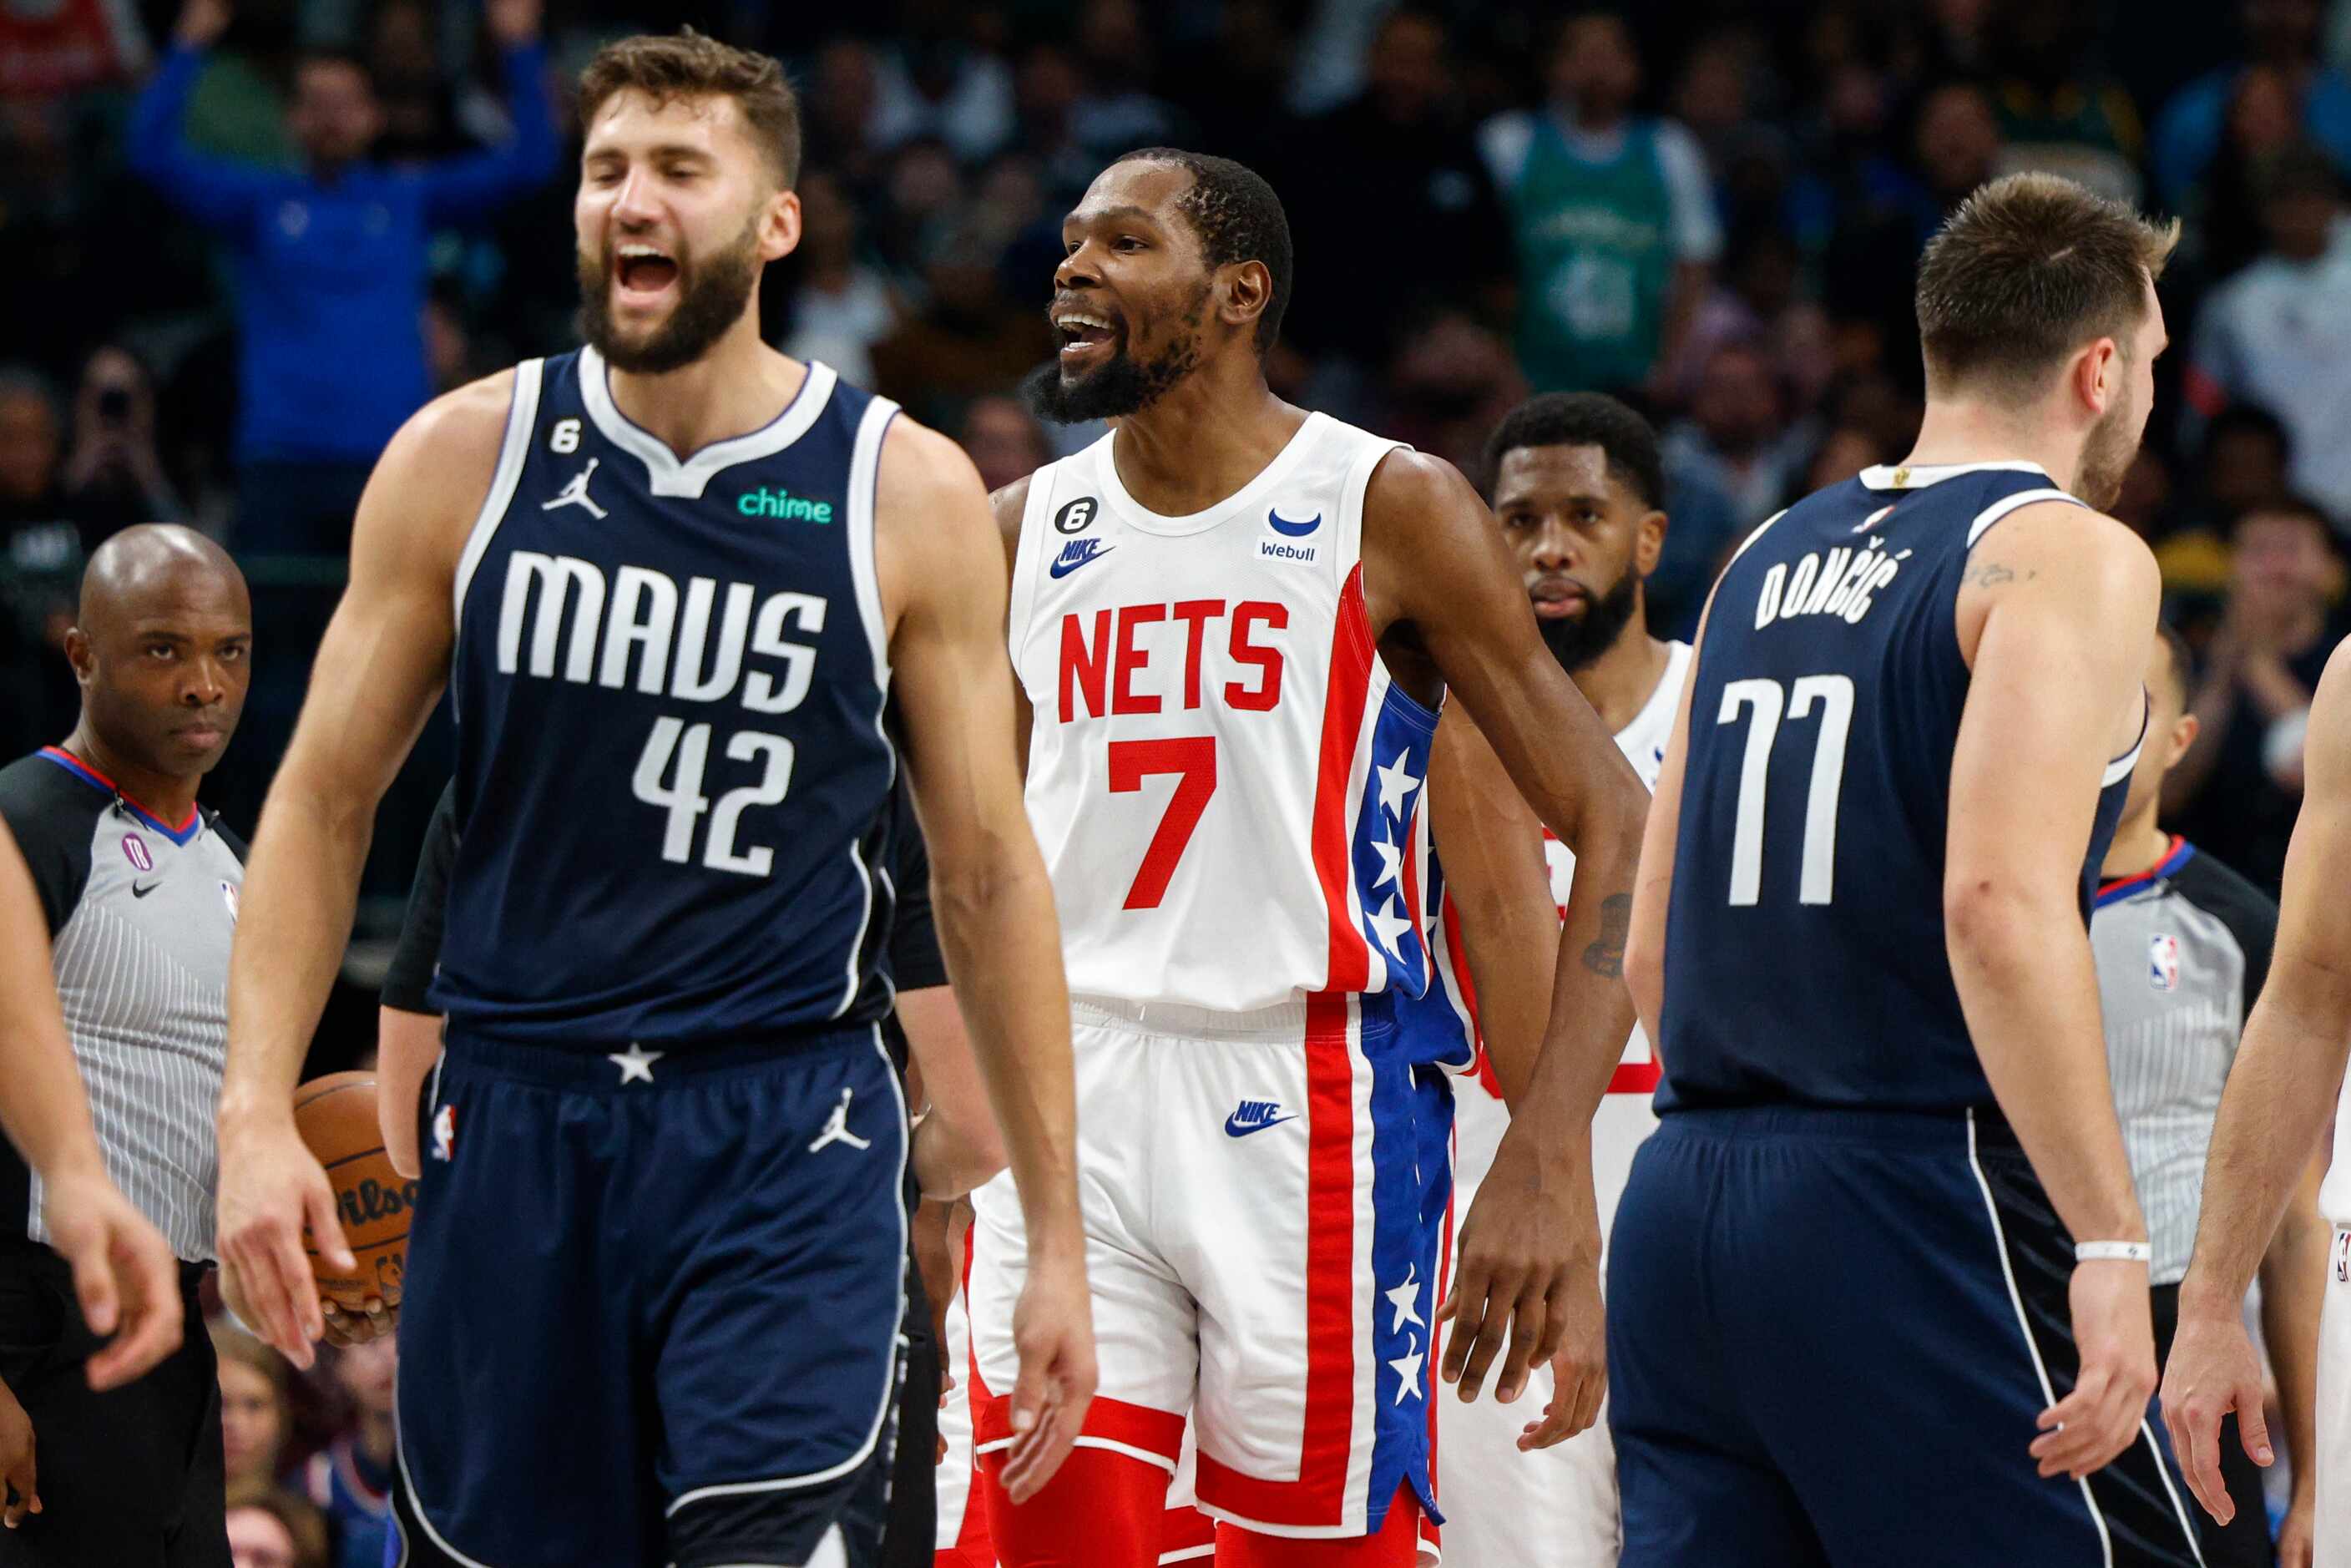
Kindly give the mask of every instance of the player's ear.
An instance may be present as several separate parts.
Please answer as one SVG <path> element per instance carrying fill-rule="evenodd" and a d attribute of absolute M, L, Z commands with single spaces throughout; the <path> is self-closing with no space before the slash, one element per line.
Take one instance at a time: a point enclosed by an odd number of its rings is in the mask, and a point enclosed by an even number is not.
<path fill-rule="evenodd" d="M 89 637 L 78 625 L 68 630 L 65 639 L 65 651 L 78 685 L 88 686 L 95 677 L 93 651 Z"/>
<path fill-rule="evenodd" d="M 1220 292 L 1223 296 L 1218 313 L 1221 319 L 1236 326 L 1252 326 L 1270 302 L 1272 287 L 1270 271 L 1262 262 L 1254 260 L 1228 265 L 1220 270 Z"/>
<path fill-rule="evenodd" d="M 2192 747 L 2200 730 L 2200 721 L 2194 713 L 2183 713 L 2173 724 L 2167 768 L 2176 766 Z"/>
<path fill-rule="evenodd" d="M 1668 529 L 1668 515 L 1661 509 L 1652 508 L 1642 517 L 1636 526 L 1634 559 L 1634 567 L 1640 577 L 1646 578 L 1656 570 Z"/>
<path fill-rule="evenodd" d="M 2116 341 L 2111 337 L 2101 337 L 2089 345 L 2074 361 L 2074 378 L 2078 397 L 2094 412 L 2102 414 L 2124 395 L 2122 353 Z"/>
<path fill-rule="evenodd" d="M 799 198 L 795 191 L 782 188 L 769 197 L 758 219 L 758 250 L 763 262 L 775 262 L 796 249 L 802 235 L 802 214 Z"/>

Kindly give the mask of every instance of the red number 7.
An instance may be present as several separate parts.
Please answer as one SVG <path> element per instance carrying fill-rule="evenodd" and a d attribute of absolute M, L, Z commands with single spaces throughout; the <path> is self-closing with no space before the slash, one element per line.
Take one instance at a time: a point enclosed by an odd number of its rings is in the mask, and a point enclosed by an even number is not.
<path fill-rule="evenodd" d="M 1174 773 L 1180 776 L 1161 821 L 1151 841 L 1123 907 L 1131 910 L 1159 907 L 1174 873 L 1217 786 L 1216 740 L 1213 736 L 1145 740 L 1113 741 L 1107 747 L 1112 793 L 1138 791 L 1145 776 Z"/>

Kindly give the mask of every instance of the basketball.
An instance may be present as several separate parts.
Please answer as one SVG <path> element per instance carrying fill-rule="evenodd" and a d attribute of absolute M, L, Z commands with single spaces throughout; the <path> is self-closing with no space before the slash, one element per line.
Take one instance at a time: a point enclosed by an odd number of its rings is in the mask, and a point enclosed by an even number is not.
<path fill-rule="evenodd" d="M 344 1237 L 358 1262 L 354 1272 L 332 1271 L 306 1239 L 321 1297 L 349 1311 L 360 1312 L 371 1293 L 395 1305 L 399 1299 L 410 1217 L 417 1186 L 396 1173 L 383 1148 L 377 1111 L 376 1082 L 371 1072 L 348 1071 L 327 1075 L 298 1086 L 295 1098 L 295 1122 L 305 1143 L 325 1169 L 333 1189 Z"/>

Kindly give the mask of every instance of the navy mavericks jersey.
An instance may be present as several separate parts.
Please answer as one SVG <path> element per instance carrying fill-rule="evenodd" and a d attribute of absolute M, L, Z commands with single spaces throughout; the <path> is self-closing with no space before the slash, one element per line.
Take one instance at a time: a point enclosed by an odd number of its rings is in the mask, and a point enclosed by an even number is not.
<path fill-rule="evenodd" d="M 896 755 L 882 727 L 889 669 L 874 566 L 874 498 L 880 448 L 894 407 L 811 363 L 799 396 L 772 424 L 681 459 L 618 411 L 593 349 L 518 366 L 501 462 L 455 580 L 457 634 L 451 677 L 459 736 L 454 800 L 459 837 L 434 1002 L 459 1027 L 496 1039 L 601 1051 L 616 1040 L 673 1046 L 756 1039 L 814 1026 L 870 1022 L 887 1010 L 888 830 Z"/>
<path fill-rule="evenodd" d="M 1725 570 L 1713 599 L 1694 676 L 1666 950 L 1660 1113 L 1701 1106 L 1782 1103 L 1945 1112 L 1992 1103 L 1949 968 L 1942 915 L 1949 775 L 1970 674 L 1959 649 L 1955 601 L 1973 544 L 2020 506 L 2070 497 L 2028 463 L 1994 464 L 1877 469 L 1803 499 L 1757 533 Z M 2085 925 L 2100 863 L 2123 807 L 2137 748 L 2109 765 L 2081 873 Z"/>

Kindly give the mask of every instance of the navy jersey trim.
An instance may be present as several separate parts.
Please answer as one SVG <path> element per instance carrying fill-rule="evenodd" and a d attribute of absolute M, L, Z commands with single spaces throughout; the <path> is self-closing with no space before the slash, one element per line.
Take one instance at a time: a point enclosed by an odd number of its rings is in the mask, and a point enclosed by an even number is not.
<path fill-rule="evenodd" d="M 875 542 L 880 453 L 889 424 L 899 410 L 891 401 L 875 396 L 869 401 L 855 434 L 846 497 L 847 550 L 852 586 L 872 653 L 876 697 L 872 724 L 889 756 L 893 790 L 898 779 L 897 749 L 887 725 L 891 674 L 887 654 L 887 635 L 879 595 Z M 870 950 L 877 889 L 894 896 L 883 866 L 869 864 L 859 840 L 852 838 L 848 849 L 865 894 L 857 933 L 849 948 L 847 978 L 841 1001 L 832 1016 L 836 1020 L 848 1015 L 864 991 L 868 976 L 877 973 Z M 894 1005 L 894 981 L 883 977 L 887 1003 Z M 885 810 L 881 826 L 886 831 L 890 813 Z"/>
<path fill-rule="evenodd" d="M 489 489 L 473 524 L 453 582 L 453 640 L 462 632 L 465 601 L 476 571 L 506 515 L 526 465 L 530 441 L 536 428 L 545 361 L 535 358 L 517 363 L 498 463 Z"/>
<path fill-rule="evenodd" d="M 628 419 L 611 398 L 604 360 L 591 345 L 579 350 L 578 376 L 582 405 L 602 436 L 643 464 L 653 497 L 700 499 L 709 481 L 729 466 L 774 455 L 793 444 L 814 425 L 831 402 L 838 378 L 831 368 L 816 361 L 807 361 L 801 384 L 783 411 L 772 422 L 758 430 L 715 443 L 681 460 L 667 444 Z"/>

